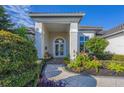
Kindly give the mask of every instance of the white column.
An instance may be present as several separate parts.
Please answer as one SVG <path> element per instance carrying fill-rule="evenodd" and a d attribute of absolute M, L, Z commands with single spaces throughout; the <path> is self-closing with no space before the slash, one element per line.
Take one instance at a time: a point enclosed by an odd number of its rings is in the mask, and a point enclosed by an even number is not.
<path fill-rule="evenodd" d="M 37 51 L 38 58 L 41 59 L 44 57 L 44 37 L 43 24 L 41 23 L 35 23 L 35 44 Z"/>
<path fill-rule="evenodd" d="M 78 47 L 78 23 L 71 23 L 70 26 L 70 58 L 71 60 L 75 59 L 76 55 L 77 57 Z"/>

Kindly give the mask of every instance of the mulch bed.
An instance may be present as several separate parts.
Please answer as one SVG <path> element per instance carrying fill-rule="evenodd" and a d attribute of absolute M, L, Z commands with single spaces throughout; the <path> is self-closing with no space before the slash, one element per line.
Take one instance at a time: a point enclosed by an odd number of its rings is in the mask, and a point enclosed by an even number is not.
<path fill-rule="evenodd" d="M 102 70 L 101 68 L 97 74 L 95 70 L 96 69 L 93 69 L 86 71 L 89 75 L 90 74 L 98 76 L 124 76 L 124 72 L 119 73 L 117 74 L 113 71 L 102 68 Z"/>
<path fill-rule="evenodd" d="M 96 73 L 95 69 L 91 69 L 86 71 L 82 71 L 80 72 L 73 69 L 70 69 L 66 67 L 65 68 L 67 71 L 81 74 L 85 73 L 86 75 L 86 73 L 91 75 L 100 76 L 117 76 L 124 77 L 124 72 L 122 72 L 118 74 L 117 75 L 114 71 L 108 70 L 104 68 L 99 69 L 99 71 L 100 72 Z"/>

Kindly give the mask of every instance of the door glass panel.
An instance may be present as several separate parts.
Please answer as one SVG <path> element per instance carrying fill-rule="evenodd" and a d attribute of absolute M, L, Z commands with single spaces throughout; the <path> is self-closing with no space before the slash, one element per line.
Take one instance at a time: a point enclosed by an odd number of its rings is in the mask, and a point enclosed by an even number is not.
<path fill-rule="evenodd" d="M 56 56 L 59 56 L 59 44 L 56 44 L 55 47 L 55 52 Z"/>
<path fill-rule="evenodd" d="M 64 55 L 64 45 L 62 44 L 60 44 L 60 55 Z"/>
<path fill-rule="evenodd" d="M 55 40 L 55 56 L 56 56 L 60 57 L 64 55 L 64 40 L 61 38 L 59 38 Z"/>

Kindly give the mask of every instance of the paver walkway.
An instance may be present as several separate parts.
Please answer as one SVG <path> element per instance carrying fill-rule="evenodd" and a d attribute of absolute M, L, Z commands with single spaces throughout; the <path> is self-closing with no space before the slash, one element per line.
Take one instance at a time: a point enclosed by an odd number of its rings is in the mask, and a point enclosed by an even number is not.
<path fill-rule="evenodd" d="M 58 81 L 61 80 L 61 81 L 66 83 L 66 87 L 97 87 L 95 86 L 100 87 L 124 87 L 124 77 L 118 77 L 102 76 L 96 76 L 85 74 L 79 74 L 71 72 L 68 71 L 64 69 L 64 65 L 62 64 L 47 64 L 46 69 L 45 67 L 44 75 L 50 80 Z"/>

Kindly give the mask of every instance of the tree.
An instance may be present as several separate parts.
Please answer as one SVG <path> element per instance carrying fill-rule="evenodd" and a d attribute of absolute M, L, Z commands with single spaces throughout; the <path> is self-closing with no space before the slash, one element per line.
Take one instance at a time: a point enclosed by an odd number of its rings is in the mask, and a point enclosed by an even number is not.
<path fill-rule="evenodd" d="M 8 30 L 13 28 L 14 24 L 12 24 L 11 19 L 10 21 L 9 15 L 8 15 L 3 7 L 4 6 L 0 6 L 0 30 L 4 29 L 2 30 Z"/>
<path fill-rule="evenodd" d="M 28 29 L 24 26 L 23 25 L 21 26 L 16 29 L 15 28 L 15 33 L 22 37 L 26 39 L 28 39 L 27 35 L 27 31 Z"/>
<path fill-rule="evenodd" d="M 95 38 L 92 38 L 86 42 L 86 49 L 87 49 L 94 54 L 98 54 L 103 53 L 105 49 L 108 45 L 109 43 L 106 39 L 98 37 L 93 37 Z"/>

